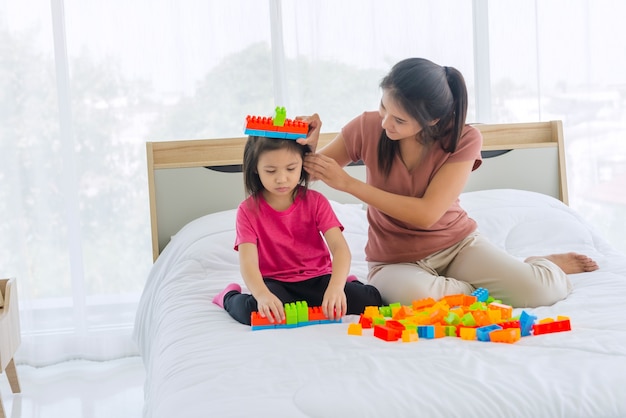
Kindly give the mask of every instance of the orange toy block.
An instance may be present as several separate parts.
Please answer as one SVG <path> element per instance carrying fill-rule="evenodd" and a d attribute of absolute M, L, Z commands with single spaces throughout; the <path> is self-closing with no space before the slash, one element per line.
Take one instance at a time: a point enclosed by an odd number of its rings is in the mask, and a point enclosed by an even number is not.
<path fill-rule="evenodd" d="M 520 328 L 509 328 L 507 329 L 503 329 L 491 331 L 489 334 L 490 341 L 493 342 L 510 343 L 514 343 L 521 339 L 521 332 Z"/>
<path fill-rule="evenodd" d="M 406 318 L 412 315 L 413 315 L 413 309 L 407 306 L 401 306 L 394 314 L 392 318 L 392 319 L 397 320 L 405 319 Z"/>
<path fill-rule="evenodd" d="M 513 310 L 512 306 L 496 302 L 493 302 L 488 305 L 489 309 L 499 310 L 501 312 L 501 316 L 502 320 L 506 320 L 511 318 Z"/>
<path fill-rule="evenodd" d="M 348 327 L 348 334 L 351 335 L 356 335 L 361 336 L 362 334 L 362 328 L 361 324 L 357 323 L 350 323 Z"/>
<path fill-rule="evenodd" d="M 477 310 L 476 311 L 472 311 L 471 313 L 475 320 L 477 325 L 480 327 L 492 324 L 492 323 L 488 315 L 485 311 Z"/>
<path fill-rule="evenodd" d="M 434 299 L 429 297 L 424 299 L 418 300 L 412 302 L 412 306 L 413 310 L 417 311 L 420 310 L 433 306 L 436 302 Z"/>
<path fill-rule="evenodd" d="M 450 307 L 461 306 L 464 304 L 464 297 L 467 295 L 461 294 L 457 294 L 455 295 L 451 295 L 445 296 L 441 299 L 447 302 L 447 303 Z"/>

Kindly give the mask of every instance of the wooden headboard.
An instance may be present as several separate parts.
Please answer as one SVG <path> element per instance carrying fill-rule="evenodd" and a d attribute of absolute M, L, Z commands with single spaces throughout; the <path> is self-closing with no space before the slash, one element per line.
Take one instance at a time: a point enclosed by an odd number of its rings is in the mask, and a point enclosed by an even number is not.
<path fill-rule="evenodd" d="M 153 256 L 154 261 L 173 235 L 188 222 L 206 214 L 234 208 L 244 199 L 243 180 L 240 172 L 212 171 L 207 167 L 241 166 L 246 137 L 231 138 L 150 142 L 146 143 Z M 558 121 L 505 124 L 482 124 L 474 125 L 483 135 L 483 165 L 471 175 L 465 191 L 508 188 L 527 190 L 550 195 L 568 204 L 562 122 Z M 328 198 L 342 202 L 358 202 L 351 196 L 331 189 L 317 181 L 312 187 L 325 193 Z M 337 133 L 320 134 L 319 149 L 332 140 Z M 364 167 L 346 167 L 352 175 L 364 179 Z"/>

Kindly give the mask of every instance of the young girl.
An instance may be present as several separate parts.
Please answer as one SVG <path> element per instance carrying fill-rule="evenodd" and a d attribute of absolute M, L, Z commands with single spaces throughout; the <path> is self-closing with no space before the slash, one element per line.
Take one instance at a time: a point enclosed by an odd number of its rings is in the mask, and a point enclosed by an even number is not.
<path fill-rule="evenodd" d="M 397 63 L 381 82 L 382 96 L 378 112 L 365 112 L 348 123 L 334 140 L 318 153 L 306 157 L 304 167 L 307 172 L 334 188 L 351 194 L 367 204 L 369 228 L 366 256 L 369 263 L 368 281 L 382 293 L 384 303 L 395 302 L 409 304 L 414 300 L 429 297 L 437 299 L 449 294 L 470 293 L 477 287 L 484 287 L 496 298 L 517 307 L 532 307 L 552 304 L 566 297 L 572 289 L 567 274 L 592 271 L 598 268 L 596 262 L 587 256 L 575 253 L 555 254 L 519 260 L 492 244 L 477 231 L 477 225 L 460 206 L 459 197 L 471 172 L 481 165 L 482 136 L 478 130 L 465 124 L 468 103 L 466 86 L 462 74 L 454 68 L 440 66 L 426 59 L 410 58 Z M 312 130 L 308 137 L 297 141 L 316 149 L 321 122 L 317 115 L 305 118 Z M 350 176 L 340 167 L 361 159 L 367 168 L 367 179 L 365 183 Z"/>
<path fill-rule="evenodd" d="M 272 322 L 285 320 L 284 303 L 306 301 L 309 306 L 321 306 L 324 313 L 329 319 L 338 319 L 347 314 L 361 314 L 367 305 L 381 306 L 381 295 L 375 287 L 362 284 L 353 276 L 348 277 L 351 259 L 349 247 L 342 233 L 343 228 L 325 197 L 314 190 L 308 190 L 308 175 L 303 169 L 303 158 L 310 148 L 292 140 L 250 136 L 245 146 L 243 165 L 244 183 L 248 198 L 239 205 L 237 213 L 235 250 L 239 252 L 241 275 L 251 294 L 242 294 L 240 285 L 232 283 L 212 299 L 214 303 L 222 307 L 238 322 L 249 325 L 252 312 L 257 311 Z"/>

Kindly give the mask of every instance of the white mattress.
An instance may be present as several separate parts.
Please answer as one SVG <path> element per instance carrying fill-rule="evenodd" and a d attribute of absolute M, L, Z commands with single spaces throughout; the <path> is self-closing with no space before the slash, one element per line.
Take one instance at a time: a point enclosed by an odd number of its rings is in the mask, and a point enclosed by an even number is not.
<path fill-rule="evenodd" d="M 571 318 L 572 331 L 523 338 L 515 344 L 468 341 L 451 337 L 407 343 L 381 341 L 366 329 L 363 336 L 347 335 L 347 323 L 257 331 L 236 322 L 225 311 L 210 302 L 213 296 L 231 282 L 243 283 L 239 275 L 237 253 L 233 250 L 235 210 L 211 214 L 191 222 L 172 238 L 150 272 L 136 318 L 135 335 L 146 369 L 144 417 L 272 416 L 277 417 L 405 417 L 410 416 L 441 417 L 626 417 L 626 258 L 615 251 L 572 210 L 549 196 L 514 190 L 492 190 L 462 194 L 462 205 L 478 223 L 480 231 L 517 257 L 567 251 L 583 252 L 597 259 L 600 271 L 570 276 L 575 289 L 567 299 L 552 306 L 526 310 L 540 318 L 564 315 Z M 353 273 L 365 279 L 367 270 L 363 252 L 367 226 L 365 213 L 360 206 L 333 203 L 353 253 Z"/>

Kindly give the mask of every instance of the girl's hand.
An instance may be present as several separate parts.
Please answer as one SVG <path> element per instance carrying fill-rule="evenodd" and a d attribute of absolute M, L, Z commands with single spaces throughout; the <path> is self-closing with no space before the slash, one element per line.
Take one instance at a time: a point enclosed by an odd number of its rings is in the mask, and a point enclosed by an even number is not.
<path fill-rule="evenodd" d="M 310 116 L 298 116 L 294 119 L 303 121 L 309 123 L 309 131 L 306 138 L 299 138 L 295 141 L 302 145 L 309 145 L 312 152 L 316 151 L 319 139 L 320 129 L 321 131 L 322 122 L 318 114 L 316 113 Z"/>
<path fill-rule="evenodd" d="M 312 180 L 321 180 L 326 184 L 334 189 L 346 192 L 352 178 L 333 158 L 317 153 L 319 154 L 306 154 L 303 167 L 309 174 Z"/>
<path fill-rule="evenodd" d="M 261 316 L 268 318 L 270 322 L 280 322 L 285 320 L 284 304 L 281 301 L 281 300 L 272 293 L 268 291 L 262 294 L 255 298 L 257 302 L 258 307 L 258 311 Z"/>
<path fill-rule="evenodd" d="M 347 313 L 347 299 L 343 287 L 333 287 L 329 286 L 324 295 L 322 303 L 322 311 L 330 320 L 338 320 Z"/>

